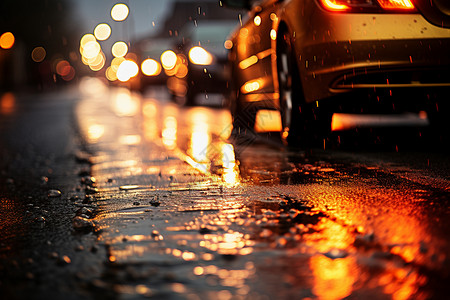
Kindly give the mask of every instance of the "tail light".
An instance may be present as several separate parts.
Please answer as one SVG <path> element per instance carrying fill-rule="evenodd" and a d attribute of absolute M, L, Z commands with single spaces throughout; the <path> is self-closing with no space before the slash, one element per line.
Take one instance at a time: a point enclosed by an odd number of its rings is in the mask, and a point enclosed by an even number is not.
<path fill-rule="evenodd" d="M 411 12 L 416 10 L 411 0 L 318 0 L 321 4 L 326 10 L 336 12 L 379 12 L 383 11 L 402 12 Z"/>
<path fill-rule="evenodd" d="M 411 0 L 377 0 L 379 4 L 383 9 L 386 9 L 391 10 L 389 9 L 398 10 L 412 10 L 414 9 L 414 5 L 412 4 Z"/>

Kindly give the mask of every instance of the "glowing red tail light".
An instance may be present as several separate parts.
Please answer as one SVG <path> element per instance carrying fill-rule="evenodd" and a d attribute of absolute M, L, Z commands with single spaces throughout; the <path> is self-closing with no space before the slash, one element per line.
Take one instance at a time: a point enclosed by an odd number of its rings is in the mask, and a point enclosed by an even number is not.
<path fill-rule="evenodd" d="M 412 4 L 411 0 L 377 0 L 380 5 L 383 9 L 389 9 L 398 10 L 396 9 L 403 10 L 412 10 L 414 9 L 414 5 Z"/>
<path fill-rule="evenodd" d="M 363 13 L 372 12 L 377 13 L 389 11 L 394 12 L 411 12 L 415 10 L 412 0 L 319 0 L 319 1 L 323 8 L 329 11 L 336 12 L 351 12 L 356 13 L 358 12 Z"/>
<path fill-rule="evenodd" d="M 325 9 L 332 11 L 345 11 L 350 9 L 350 7 L 345 4 L 344 5 L 344 1 L 338 0 L 321 0 L 321 2 Z"/>

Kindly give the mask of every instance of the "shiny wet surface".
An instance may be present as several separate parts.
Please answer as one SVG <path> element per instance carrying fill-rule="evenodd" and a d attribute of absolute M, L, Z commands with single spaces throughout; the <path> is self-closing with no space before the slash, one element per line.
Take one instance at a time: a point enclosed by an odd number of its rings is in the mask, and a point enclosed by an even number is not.
<path fill-rule="evenodd" d="M 448 215 L 449 183 L 447 174 L 429 166 L 436 158 L 446 162 L 446 155 L 413 154 L 414 162 L 401 160 L 406 154 L 395 153 L 373 154 L 338 152 L 317 150 L 310 154 L 298 151 L 290 151 L 272 142 L 260 144 L 261 138 L 237 144 L 231 140 L 231 117 L 225 109 L 198 107 L 185 108 L 174 105 L 162 90 L 152 89 L 142 97 L 121 89 L 107 89 L 95 81 L 84 81 L 81 86 L 83 97 L 77 109 L 80 127 L 92 156 L 92 172 L 99 192 L 93 196 L 100 210 L 96 216 L 98 241 L 107 251 L 107 263 L 101 277 L 92 281 L 92 287 L 106 297 L 123 298 L 216 299 L 274 299 L 307 298 L 331 299 L 368 297 L 372 298 L 415 299 L 438 298 L 447 294 L 449 273 Z"/>

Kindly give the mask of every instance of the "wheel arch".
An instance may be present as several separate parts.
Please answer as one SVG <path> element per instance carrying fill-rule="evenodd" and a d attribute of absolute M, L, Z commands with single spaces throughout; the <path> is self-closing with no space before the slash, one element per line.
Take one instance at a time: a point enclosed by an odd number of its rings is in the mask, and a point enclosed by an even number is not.
<path fill-rule="evenodd" d="M 279 89 L 278 66 L 278 55 L 281 45 L 284 33 L 287 33 L 291 38 L 295 39 L 295 33 L 289 28 L 291 28 L 286 20 L 279 18 L 279 20 L 276 24 L 276 29 L 275 29 L 277 33 L 275 41 L 273 41 L 274 57 L 272 61 L 272 69 L 275 92 L 279 94 Z M 292 39 L 291 44 L 296 68 L 299 76 L 297 83 L 301 93 L 304 96 L 303 86 L 301 80 L 301 68 L 300 68 L 297 49 L 295 48 L 296 44 Z"/>

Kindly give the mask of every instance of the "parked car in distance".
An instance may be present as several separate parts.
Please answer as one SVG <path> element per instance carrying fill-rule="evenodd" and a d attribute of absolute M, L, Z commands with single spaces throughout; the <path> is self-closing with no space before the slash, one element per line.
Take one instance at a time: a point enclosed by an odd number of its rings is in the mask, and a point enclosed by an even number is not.
<path fill-rule="evenodd" d="M 179 33 L 175 51 L 177 57 L 175 65 L 172 70 L 168 70 L 171 76 L 167 81 L 167 85 L 169 90 L 179 102 L 188 105 L 193 105 L 199 97 L 207 98 L 212 94 L 222 94 L 227 91 L 229 78 L 229 73 L 227 68 L 228 56 L 227 47 L 231 47 L 227 38 L 230 33 L 240 22 L 237 20 L 206 20 L 196 23 L 190 23 L 184 26 Z"/>
<path fill-rule="evenodd" d="M 231 8 L 246 8 L 250 13 L 241 26 L 232 33 L 232 46 L 229 53 L 234 89 L 232 104 L 235 132 L 243 132 L 248 129 L 253 129 L 260 113 L 267 110 L 279 112 L 281 123 L 280 132 L 283 139 L 288 145 L 305 146 L 324 141 L 331 132 L 361 127 L 390 126 L 434 126 L 441 129 L 446 117 L 442 112 L 449 100 L 441 95 L 449 95 L 450 78 L 450 3 L 445 0 L 303 0 L 279 1 L 223 0 L 224 4 Z"/>
<path fill-rule="evenodd" d="M 150 86 L 157 85 L 165 85 L 168 77 L 163 67 L 161 59 L 162 54 L 173 46 L 173 39 L 169 38 L 149 37 L 151 38 L 146 38 L 139 41 L 135 42 L 134 47 L 132 50 L 135 54 L 137 63 L 140 71 L 138 75 L 130 80 L 131 88 L 143 92 Z"/>

